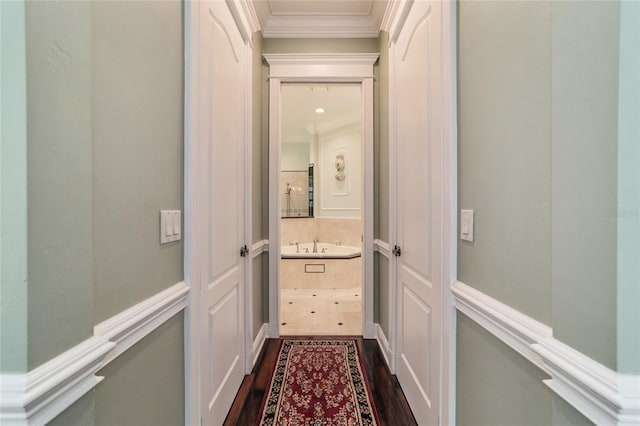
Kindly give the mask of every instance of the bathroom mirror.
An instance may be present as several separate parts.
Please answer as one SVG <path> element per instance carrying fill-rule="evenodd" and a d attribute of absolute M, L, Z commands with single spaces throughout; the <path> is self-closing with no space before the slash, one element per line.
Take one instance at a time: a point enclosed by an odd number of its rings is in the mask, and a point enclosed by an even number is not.
<path fill-rule="evenodd" d="M 279 191 L 281 197 L 281 218 L 306 218 L 318 216 L 361 217 L 362 193 L 362 97 L 360 84 L 336 83 L 286 83 L 281 86 L 282 113 L 281 130 L 281 159 Z"/>
<path fill-rule="evenodd" d="M 306 218 L 313 217 L 314 185 L 314 164 L 309 164 L 307 170 L 291 170 L 283 169 L 280 174 L 280 187 L 283 188 L 282 194 L 281 213 L 281 218 Z"/>

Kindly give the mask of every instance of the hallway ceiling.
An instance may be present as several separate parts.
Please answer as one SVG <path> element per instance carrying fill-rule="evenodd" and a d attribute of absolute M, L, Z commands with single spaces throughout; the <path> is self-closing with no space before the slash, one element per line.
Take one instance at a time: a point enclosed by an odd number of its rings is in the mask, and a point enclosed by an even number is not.
<path fill-rule="evenodd" d="M 269 38 L 358 38 L 377 37 L 388 2 L 387 0 L 252 0 L 264 37 Z"/>

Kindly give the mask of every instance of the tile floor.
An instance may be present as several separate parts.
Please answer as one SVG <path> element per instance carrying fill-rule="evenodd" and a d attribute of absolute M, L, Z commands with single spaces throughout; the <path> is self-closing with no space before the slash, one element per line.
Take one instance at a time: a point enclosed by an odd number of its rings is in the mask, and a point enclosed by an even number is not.
<path fill-rule="evenodd" d="M 325 289 L 311 289 L 307 288 L 281 289 L 281 300 L 280 331 L 281 335 L 362 335 L 361 313 L 362 311 L 361 286 L 351 288 Z"/>

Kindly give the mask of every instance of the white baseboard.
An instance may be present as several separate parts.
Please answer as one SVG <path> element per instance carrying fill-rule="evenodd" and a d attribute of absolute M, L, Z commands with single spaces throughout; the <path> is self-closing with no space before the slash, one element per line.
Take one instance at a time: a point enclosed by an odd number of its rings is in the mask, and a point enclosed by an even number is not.
<path fill-rule="evenodd" d="M 363 338 L 368 339 L 372 339 L 376 338 L 376 330 L 375 323 L 366 321 L 364 324 L 363 331 Z"/>
<path fill-rule="evenodd" d="M 252 361 L 252 366 L 256 366 L 255 365 L 263 347 L 267 337 L 268 324 L 264 323 L 261 327 L 253 343 L 250 356 Z"/>
<path fill-rule="evenodd" d="M 94 336 L 29 372 L 25 374 L 4 374 L 0 376 L 0 423 L 4 426 L 44 425 L 56 417 L 99 383 L 104 378 L 95 375 L 108 353 L 115 347 L 114 343 L 101 336 Z"/>
<path fill-rule="evenodd" d="M 184 282 L 180 282 L 104 321 L 94 327 L 94 334 L 105 338 L 115 343 L 117 347 L 104 359 L 104 366 L 110 362 L 157 328 L 176 314 L 184 309 L 186 305 L 186 296 L 189 291 L 188 285 Z"/>
<path fill-rule="evenodd" d="M 375 324 L 376 332 L 376 339 L 380 348 L 384 358 L 390 371 L 395 371 L 393 367 L 395 362 L 394 355 L 392 352 L 389 342 L 382 328 L 379 324 Z"/>
<path fill-rule="evenodd" d="M 623 375 L 611 370 L 580 352 L 553 338 L 551 328 L 496 300 L 487 295 L 460 282 L 456 282 L 452 287 L 456 308 L 476 322 L 535 365 L 549 374 L 551 378 L 544 381 L 552 390 L 594 423 L 600 425 L 640 425 L 640 375 Z"/>

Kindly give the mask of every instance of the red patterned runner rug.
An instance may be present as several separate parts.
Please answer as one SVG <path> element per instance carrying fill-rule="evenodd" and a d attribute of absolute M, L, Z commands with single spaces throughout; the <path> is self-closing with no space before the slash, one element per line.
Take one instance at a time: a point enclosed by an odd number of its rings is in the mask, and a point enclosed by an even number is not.
<path fill-rule="evenodd" d="M 368 383 L 365 376 L 355 340 L 283 340 L 269 390 L 263 402 L 259 425 L 305 426 L 346 425 L 379 425 Z"/>

